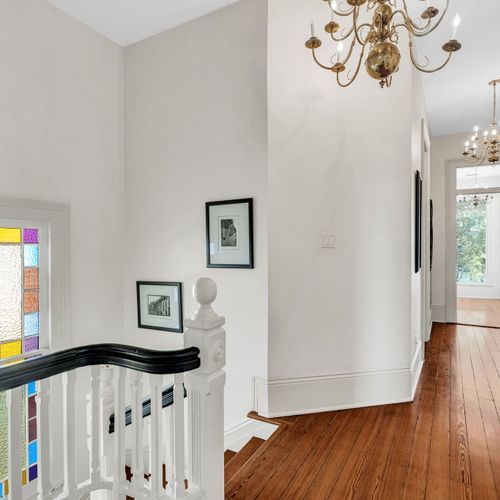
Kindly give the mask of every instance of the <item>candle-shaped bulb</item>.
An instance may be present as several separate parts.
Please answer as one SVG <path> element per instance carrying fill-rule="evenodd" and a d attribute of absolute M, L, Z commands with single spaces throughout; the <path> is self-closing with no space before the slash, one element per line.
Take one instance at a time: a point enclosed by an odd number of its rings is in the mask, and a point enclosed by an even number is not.
<path fill-rule="evenodd" d="M 491 135 L 496 137 L 498 133 L 496 129 L 493 129 L 492 133 L 493 134 Z"/>
<path fill-rule="evenodd" d="M 460 27 L 461 20 L 460 15 L 457 13 L 453 21 L 453 28 L 452 39 L 456 39 L 459 25 Z"/>
<path fill-rule="evenodd" d="M 479 131 L 479 127 L 477 126 L 474 127 L 474 132 L 478 133 L 477 132 Z"/>
<path fill-rule="evenodd" d="M 311 37 L 315 37 L 314 21 L 312 19 L 311 22 Z"/>
<path fill-rule="evenodd" d="M 337 8 L 337 2 L 334 0 L 330 0 L 329 3 L 330 7 L 332 10 L 336 10 Z"/>
<path fill-rule="evenodd" d="M 344 46 L 343 42 L 341 41 L 339 41 L 337 49 L 337 63 L 341 62 L 340 61 L 340 56 L 343 50 Z"/>
<path fill-rule="evenodd" d="M 489 133 L 488 130 L 485 130 L 483 135 L 484 135 L 485 138 L 488 137 Z"/>
<path fill-rule="evenodd" d="M 470 142 L 468 141 L 465 142 L 465 147 L 468 148 L 470 144 Z"/>

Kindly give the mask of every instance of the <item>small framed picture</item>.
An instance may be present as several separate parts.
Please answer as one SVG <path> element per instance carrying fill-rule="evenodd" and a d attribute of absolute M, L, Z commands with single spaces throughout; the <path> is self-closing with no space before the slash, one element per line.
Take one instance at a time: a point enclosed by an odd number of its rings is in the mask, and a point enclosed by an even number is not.
<path fill-rule="evenodd" d="M 239 199 L 206 203 L 207 268 L 254 268 L 253 234 L 253 199 Z"/>
<path fill-rule="evenodd" d="M 182 283 L 176 282 L 154 282 L 138 281 L 137 287 L 138 327 L 142 328 L 183 333 L 182 287 Z"/>

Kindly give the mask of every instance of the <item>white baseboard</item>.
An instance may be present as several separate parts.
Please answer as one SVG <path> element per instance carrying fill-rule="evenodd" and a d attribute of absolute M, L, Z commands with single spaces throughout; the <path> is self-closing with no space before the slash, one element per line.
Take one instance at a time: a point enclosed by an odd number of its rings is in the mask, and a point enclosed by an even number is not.
<path fill-rule="evenodd" d="M 447 321 L 446 312 L 446 308 L 445 306 L 433 305 L 432 308 L 432 321 L 435 322 L 442 323 L 446 323 Z"/>
<path fill-rule="evenodd" d="M 256 401 L 256 411 L 260 414 L 271 418 L 275 417 L 320 412 L 407 402 L 412 401 L 422 366 L 422 358 L 420 354 L 422 346 L 420 345 L 415 355 L 410 368 L 368 372 L 336 374 L 319 376 L 282 379 L 256 380 L 255 394 L 264 394 L 263 384 L 267 385 L 268 401 L 261 405 L 262 401 L 257 396 Z"/>
<path fill-rule="evenodd" d="M 224 436 L 224 448 L 237 452 L 253 437 L 257 437 L 262 439 L 267 440 L 278 427 L 279 426 L 253 419 L 247 418 L 245 420 L 225 431 Z"/>

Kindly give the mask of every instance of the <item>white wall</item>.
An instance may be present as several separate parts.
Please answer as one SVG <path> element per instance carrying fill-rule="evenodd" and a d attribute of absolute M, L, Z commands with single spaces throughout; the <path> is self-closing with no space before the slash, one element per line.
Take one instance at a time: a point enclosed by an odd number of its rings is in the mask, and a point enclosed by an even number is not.
<path fill-rule="evenodd" d="M 226 428 L 241 422 L 252 406 L 252 378 L 267 376 L 267 205 L 266 4 L 265 0 L 243 0 L 238 3 L 132 46 L 126 49 L 126 186 L 125 320 L 127 342 L 158 348 L 173 348 L 183 346 L 182 334 L 163 333 L 137 328 L 135 280 L 170 280 L 184 282 L 185 313 L 191 314 L 195 307 L 191 294 L 192 283 L 200 276 L 211 276 L 217 283 L 220 291 L 214 308 L 227 317 L 227 347 Z M 256 266 L 254 270 L 207 269 L 205 257 L 205 202 L 254 196 Z"/>
<path fill-rule="evenodd" d="M 71 212 L 71 341 L 77 344 L 121 338 L 122 332 L 123 171 L 122 116 L 122 53 L 119 47 L 40 0 L 5 0 L 0 3 L 0 59 L 2 63 L 0 88 L 0 198 L 18 198 L 69 204 Z"/>
<path fill-rule="evenodd" d="M 306 0 L 276 0 L 269 3 L 269 260 L 269 414 L 286 413 L 367 404 L 411 397 L 405 382 L 389 394 L 380 384 L 386 375 L 394 374 L 397 380 L 408 376 L 411 359 L 411 287 L 412 255 L 410 230 L 412 207 L 412 75 L 406 59 L 394 79 L 392 88 L 383 90 L 361 70 L 359 79 L 348 89 L 340 89 L 334 81 L 334 75 L 315 66 L 304 46 L 311 12 L 320 27 L 329 18 L 323 1 L 314 6 Z M 320 248 L 320 234 L 326 231 L 336 234 L 335 250 Z M 344 388 L 347 395 L 343 400 L 339 395 Z M 330 54 L 326 49 L 322 54 L 326 59 Z"/>

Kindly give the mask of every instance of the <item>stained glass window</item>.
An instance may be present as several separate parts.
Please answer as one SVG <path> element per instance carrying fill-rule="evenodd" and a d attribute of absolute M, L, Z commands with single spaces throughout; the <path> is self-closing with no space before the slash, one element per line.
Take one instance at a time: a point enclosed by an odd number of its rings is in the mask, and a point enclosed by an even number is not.
<path fill-rule="evenodd" d="M 0 227 L 0 361 L 4 362 L 10 358 L 21 359 L 24 353 L 31 353 L 40 349 L 40 253 L 38 228 L 28 227 Z M 25 485 L 37 478 L 38 447 L 37 442 L 37 421 L 35 396 L 37 392 L 37 384 L 33 382 L 23 388 L 23 393 L 21 413 L 23 434 L 22 447 L 22 480 Z M 8 495 L 8 419 L 6 393 L 0 393 L 0 499 Z"/>

